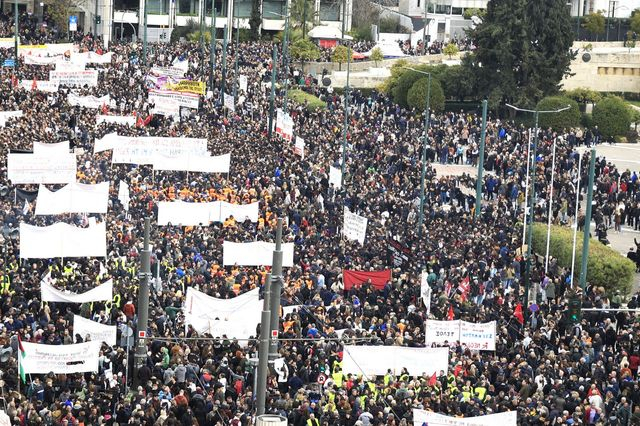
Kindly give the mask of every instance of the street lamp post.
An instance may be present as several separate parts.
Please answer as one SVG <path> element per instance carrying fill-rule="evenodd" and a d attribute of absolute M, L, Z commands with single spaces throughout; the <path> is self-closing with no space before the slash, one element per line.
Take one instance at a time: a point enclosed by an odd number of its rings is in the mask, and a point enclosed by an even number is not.
<path fill-rule="evenodd" d="M 271 140 L 273 131 L 273 120 L 275 100 L 275 86 L 276 82 L 277 62 L 277 47 L 274 43 L 273 47 L 272 60 L 272 67 L 270 101 L 269 111 L 268 130 L 268 134 L 269 140 Z"/>
<path fill-rule="evenodd" d="M 538 140 L 538 132 L 539 114 L 544 113 L 557 113 L 570 109 L 570 104 L 566 107 L 555 110 L 550 110 L 544 111 L 525 109 L 506 104 L 506 106 L 516 111 L 533 113 L 535 120 L 535 130 L 533 144 L 530 150 L 532 164 L 530 174 L 531 172 L 529 196 L 530 196 L 529 205 L 530 212 L 529 217 L 528 227 L 526 264 L 525 279 L 525 293 L 524 295 L 525 301 L 534 302 L 536 297 L 530 298 L 531 271 L 532 243 L 533 224 L 535 204 L 535 187 L 537 146 Z"/>
<path fill-rule="evenodd" d="M 223 50 L 222 61 L 222 70 L 221 93 L 221 101 L 224 105 L 225 86 L 226 80 L 226 63 L 227 57 L 228 35 L 229 27 L 225 23 L 224 30 Z"/>
<path fill-rule="evenodd" d="M 282 53 L 282 70 L 284 74 L 284 97 L 283 112 L 287 114 L 288 94 L 288 48 L 289 40 L 288 42 L 289 28 L 289 0 L 287 0 L 285 8 L 287 13 L 281 14 L 274 12 L 267 12 L 270 14 L 285 18 L 285 25 L 283 38 Z"/>
<path fill-rule="evenodd" d="M 488 101 L 483 99 L 482 104 L 482 123 L 479 147 L 478 169 L 476 187 L 476 200 L 474 212 L 475 219 L 479 219 L 481 212 L 481 203 L 482 193 L 484 165 L 485 142 L 486 134 L 486 128 Z"/>
<path fill-rule="evenodd" d="M 216 20 L 217 11 L 215 7 L 212 7 L 212 16 L 211 37 L 210 58 L 211 64 L 210 85 L 210 89 L 213 95 L 215 76 L 216 55 Z"/>
<path fill-rule="evenodd" d="M 238 18 L 236 18 L 236 35 L 234 51 L 234 83 L 233 92 L 234 104 L 236 99 L 238 84 L 238 68 L 239 46 L 239 40 L 240 22 Z"/>
<path fill-rule="evenodd" d="M 348 122 L 349 116 L 350 88 L 349 84 L 350 74 L 350 67 L 352 52 L 351 46 L 348 46 L 347 49 L 348 63 L 347 61 L 347 74 L 345 90 L 345 101 L 344 121 L 343 130 L 342 151 L 341 174 L 341 186 L 344 187 L 344 181 L 346 170 L 346 154 L 347 144 Z M 344 45 L 344 43 L 344 32 L 342 41 Z"/>
<path fill-rule="evenodd" d="M 404 69 L 423 74 L 428 76 L 428 84 L 426 104 L 424 128 L 424 137 L 422 153 L 421 178 L 420 185 L 420 196 L 419 213 L 418 236 L 420 238 L 422 237 L 422 233 L 424 218 L 425 189 L 426 169 L 426 157 L 428 142 L 428 134 L 430 127 L 430 106 L 431 84 L 431 73 L 407 67 L 403 67 Z"/>

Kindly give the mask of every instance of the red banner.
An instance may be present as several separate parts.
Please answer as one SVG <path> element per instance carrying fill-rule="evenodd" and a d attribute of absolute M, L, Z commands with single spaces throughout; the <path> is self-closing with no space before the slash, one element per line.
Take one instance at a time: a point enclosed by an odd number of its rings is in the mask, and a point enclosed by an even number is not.
<path fill-rule="evenodd" d="M 370 284 L 377 289 L 383 289 L 387 282 L 391 280 L 392 274 L 390 269 L 379 271 L 365 271 L 343 270 L 344 289 L 348 290 L 355 286 L 359 286 L 366 283 L 371 280 Z"/>

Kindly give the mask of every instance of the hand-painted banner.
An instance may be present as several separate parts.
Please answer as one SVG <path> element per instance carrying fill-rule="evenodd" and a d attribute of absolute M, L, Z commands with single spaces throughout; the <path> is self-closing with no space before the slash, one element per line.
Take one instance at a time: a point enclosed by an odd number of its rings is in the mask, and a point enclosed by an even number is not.
<path fill-rule="evenodd" d="M 420 409 L 413 409 L 413 426 L 435 425 L 440 426 L 494 426 L 498 425 L 503 426 L 517 426 L 517 411 L 509 411 L 500 413 L 481 416 L 463 418 L 448 416 Z"/>
<path fill-rule="evenodd" d="M 86 108 L 99 109 L 105 105 L 109 105 L 111 101 L 109 94 L 101 97 L 89 96 L 79 96 L 73 93 L 69 93 L 67 100 L 70 106 L 78 106 Z"/>
<path fill-rule="evenodd" d="M 349 210 L 345 205 L 344 209 L 343 226 L 343 233 L 345 237 L 351 240 L 357 240 L 360 244 L 364 244 L 367 229 L 368 219 L 362 216 L 356 214 L 349 211 Z"/>
<path fill-rule="evenodd" d="M 111 346 L 115 346 L 117 338 L 117 328 L 115 325 L 111 326 L 103 324 L 90 320 L 78 315 L 74 315 L 73 328 L 73 335 L 80 335 L 85 341 L 87 336 L 90 336 L 90 341 L 99 342 L 103 342 Z"/>
<path fill-rule="evenodd" d="M 106 257 L 106 229 L 105 221 L 84 229 L 60 222 L 49 226 L 41 227 L 21 223 L 19 228 L 20 240 L 20 258 L 40 258 L 49 259 L 59 257 L 63 258 L 86 257 Z"/>
<path fill-rule="evenodd" d="M 52 93 L 59 91 L 59 86 L 58 82 L 54 82 L 46 80 L 35 80 L 35 89 L 43 92 Z M 25 90 L 30 91 L 34 90 L 34 80 L 20 80 L 20 87 Z"/>
<path fill-rule="evenodd" d="M 445 321 L 427 320 L 425 327 L 425 342 L 427 346 L 434 344 L 454 344 L 459 341 L 461 345 L 465 346 L 472 350 L 480 350 L 495 351 L 496 329 L 496 321 L 484 323 L 472 323 L 458 320 L 452 321 Z"/>
<path fill-rule="evenodd" d="M 343 270 L 344 290 L 348 290 L 355 286 L 359 286 L 366 283 L 370 280 L 373 287 L 381 290 L 392 277 L 392 271 L 388 268 L 387 270 L 377 271 L 367 271 Z"/>
<path fill-rule="evenodd" d="M 174 83 L 170 83 L 165 86 L 165 89 L 179 92 L 184 93 L 191 93 L 201 95 L 205 95 L 206 85 L 204 82 L 183 79 Z"/>
<path fill-rule="evenodd" d="M 77 86 L 81 87 L 86 86 L 93 87 L 97 86 L 98 78 L 98 70 L 70 71 L 61 71 L 53 70 L 49 72 L 49 81 L 56 82 L 60 85 L 70 86 Z"/>
<path fill-rule="evenodd" d="M 256 266 L 268 266 L 272 265 L 273 257 L 273 253 L 275 249 L 275 244 L 261 241 L 242 243 L 237 243 L 224 241 L 223 246 L 223 265 Z M 283 267 L 292 267 L 294 259 L 294 243 L 282 243 L 283 259 Z"/>
<path fill-rule="evenodd" d="M 162 76 L 176 78 L 183 78 L 186 72 L 186 70 L 182 68 L 176 67 L 151 67 L 151 74 L 158 76 Z"/>
<path fill-rule="evenodd" d="M 105 301 L 112 300 L 113 296 L 113 284 L 111 279 L 102 284 L 90 290 L 83 293 L 72 293 L 59 290 L 53 287 L 53 281 L 45 277 L 41 282 L 41 298 L 43 302 L 73 303 L 78 304 L 99 301 Z"/>
<path fill-rule="evenodd" d="M 176 101 L 179 106 L 194 109 L 199 109 L 199 95 L 166 90 L 160 90 L 150 89 L 148 99 L 149 103 L 157 105 L 168 100 Z"/>
<path fill-rule="evenodd" d="M 294 153 L 299 156 L 300 156 L 302 160 L 304 160 L 305 154 L 305 140 L 297 136 L 295 138 Z"/>
<path fill-rule="evenodd" d="M 57 215 L 67 213 L 96 213 L 107 214 L 109 195 L 109 181 L 93 185 L 76 183 L 72 183 L 54 192 L 41 185 L 39 189 L 39 195 L 37 201 L 35 215 Z"/>
<path fill-rule="evenodd" d="M 435 343 L 439 345 L 447 343 L 447 344 L 452 345 L 459 341 L 460 337 L 460 325 L 459 321 L 449 321 L 427 320 L 425 327 L 425 342 L 428 347 Z"/>
<path fill-rule="evenodd" d="M 110 124 L 125 125 L 133 127 L 136 123 L 136 117 L 132 115 L 123 116 L 107 115 L 98 115 L 96 118 L 96 124 L 100 124 L 105 123 Z"/>
<path fill-rule="evenodd" d="M 71 183 L 76 181 L 76 158 L 75 154 L 71 154 L 50 156 L 42 156 L 34 154 L 16 154 L 8 153 L 8 178 L 14 184 L 64 184 Z"/>
<path fill-rule="evenodd" d="M 55 345 L 37 344 L 26 342 L 22 342 L 24 352 L 24 356 L 19 356 L 19 360 L 20 368 L 27 374 L 46 374 L 50 373 L 59 374 L 65 374 L 89 372 L 98 372 L 99 354 L 101 347 L 101 342 L 90 342 L 67 345 Z"/>
<path fill-rule="evenodd" d="M 371 378 L 377 376 L 384 376 L 390 370 L 396 376 L 400 374 L 405 367 L 411 377 L 417 377 L 425 375 L 430 376 L 434 373 L 438 374 L 442 371 L 445 375 L 448 370 L 448 364 L 449 348 L 421 348 L 397 346 L 347 346 L 343 348 L 343 371 L 345 375 L 351 374 L 355 376 L 362 375 Z"/>

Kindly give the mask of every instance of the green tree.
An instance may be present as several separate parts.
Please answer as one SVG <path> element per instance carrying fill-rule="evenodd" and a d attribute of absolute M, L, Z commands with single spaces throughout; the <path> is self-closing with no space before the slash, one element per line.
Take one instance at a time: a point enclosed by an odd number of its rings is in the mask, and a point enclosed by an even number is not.
<path fill-rule="evenodd" d="M 438 77 L 443 89 L 446 99 L 454 99 L 462 102 L 467 97 L 474 95 L 474 84 L 475 76 L 467 71 L 468 69 L 460 65 L 447 66 L 443 74 Z"/>
<path fill-rule="evenodd" d="M 640 33 L 640 9 L 635 9 L 632 13 L 630 19 L 630 30 L 636 33 Z"/>
<path fill-rule="evenodd" d="M 476 16 L 482 19 L 486 16 L 486 9 L 472 8 L 468 8 L 464 10 L 463 17 L 466 19 L 470 19 L 474 16 Z"/>
<path fill-rule="evenodd" d="M 598 12 L 593 12 L 584 17 L 582 26 L 590 33 L 596 36 L 596 41 L 598 40 L 598 36 L 603 34 L 605 31 L 605 18 L 602 11 L 596 11 Z"/>
<path fill-rule="evenodd" d="M 444 47 L 443 52 L 446 56 L 447 55 L 450 60 L 453 55 L 457 55 L 459 53 L 459 49 L 456 43 L 449 43 Z"/>
<path fill-rule="evenodd" d="M 543 97 L 556 93 L 564 76 L 568 74 L 570 63 L 575 55 L 570 49 L 573 42 L 574 33 L 565 0 L 489 0 L 487 7 L 487 13 L 483 22 L 468 32 L 478 49 L 463 63 L 471 73 L 477 76 L 477 85 L 476 92 L 481 97 L 487 97 L 494 108 L 499 103 L 507 102 L 524 107 L 532 107 Z"/>
<path fill-rule="evenodd" d="M 383 60 L 384 56 L 382 51 L 379 47 L 375 47 L 372 51 L 371 54 L 370 59 L 374 61 L 376 67 L 378 66 L 378 62 Z"/>
<path fill-rule="evenodd" d="M 426 107 L 426 102 L 428 91 L 429 81 L 429 77 L 423 77 L 415 82 L 410 89 L 407 95 L 407 100 L 408 106 L 414 108 L 419 111 L 424 111 Z M 431 81 L 430 106 L 431 111 L 442 112 L 444 109 L 444 93 L 441 85 L 439 81 L 432 77 Z"/>
<path fill-rule="evenodd" d="M 44 0 L 44 3 L 47 7 L 47 13 L 52 19 L 61 32 L 68 32 L 68 26 L 69 16 L 73 14 L 86 4 L 86 0 Z M 10 10 L 13 11 L 13 4 Z"/>
<path fill-rule="evenodd" d="M 598 92 L 594 90 L 586 88 L 577 88 L 570 91 L 565 92 L 564 95 L 574 100 L 579 104 L 596 103 L 602 99 L 602 95 Z"/>
<path fill-rule="evenodd" d="M 260 9 L 260 0 L 252 0 L 252 7 L 249 22 L 251 38 L 254 40 L 258 40 L 260 37 L 260 27 L 262 23 L 262 17 Z"/>
<path fill-rule="evenodd" d="M 610 96 L 597 103 L 593 109 L 592 118 L 593 116 L 593 124 L 597 125 L 604 138 L 611 138 L 616 136 L 625 135 L 628 133 L 631 123 L 631 115 L 628 106 L 622 98 L 614 96 Z"/>
<path fill-rule="evenodd" d="M 340 45 L 335 47 L 331 57 L 332 61 L 339 64 L 339 70 L 341 71 L 342 64 L 347 62 L 350 54 L 351 54 L 351 49 L 344 45 Z"/>
<path fill-rule="evenodd" d="M 320 56 L 320 51 L 317 45 L 308 39 L 299 39 L 292 44 L 290 48 L 291 55 L 294 59 L 302 61 L 312 61 L 317 60 Z"/>
<path fill-rule="evenodd" d="M 315 12 L 314 2 L 310 0 L 291 0 L 290 7 L 290 24 L 295 28 L 302 28 L 306 24 L 307 30 L 313 27 L 314 23 L 316 22 L 317 16 Z"/>
<path fill-rule="evenodd" d="M 580 121 L 582 117 L 579 107 L 576 101 L 568 97 L 560 96 L 544 97 L 537 105 L 537 109 L 541 111 L 550 111 L 560 109 L 569 105 L 570 109 L 558 113 L 540 114 L 539 117 L 539 124 L 541 128 L 551 128 L 557 131 L 562 131 L 563 128 L 568 128 L 580 126 Z"/>

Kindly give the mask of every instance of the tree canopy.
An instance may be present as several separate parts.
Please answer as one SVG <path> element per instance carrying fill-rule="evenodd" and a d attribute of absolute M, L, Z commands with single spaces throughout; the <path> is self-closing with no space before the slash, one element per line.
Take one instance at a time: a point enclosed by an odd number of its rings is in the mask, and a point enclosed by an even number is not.
<path fill-rule="evenodd" d="M 569 71 L 570 62 L 576 54 L 570 50 L 574 37 L 569 11 L 564 0 L 490 0 L 483 22 L 468 32 L 478 49 L 462 63 L 473 74 L 477 76 L 476 91 L 479 96 L 488 98 L 493 107 L 505 102 L 513 103 L 522 106 L 532 107 L 541 99 L 558 91 L 561 80 Z"/>

